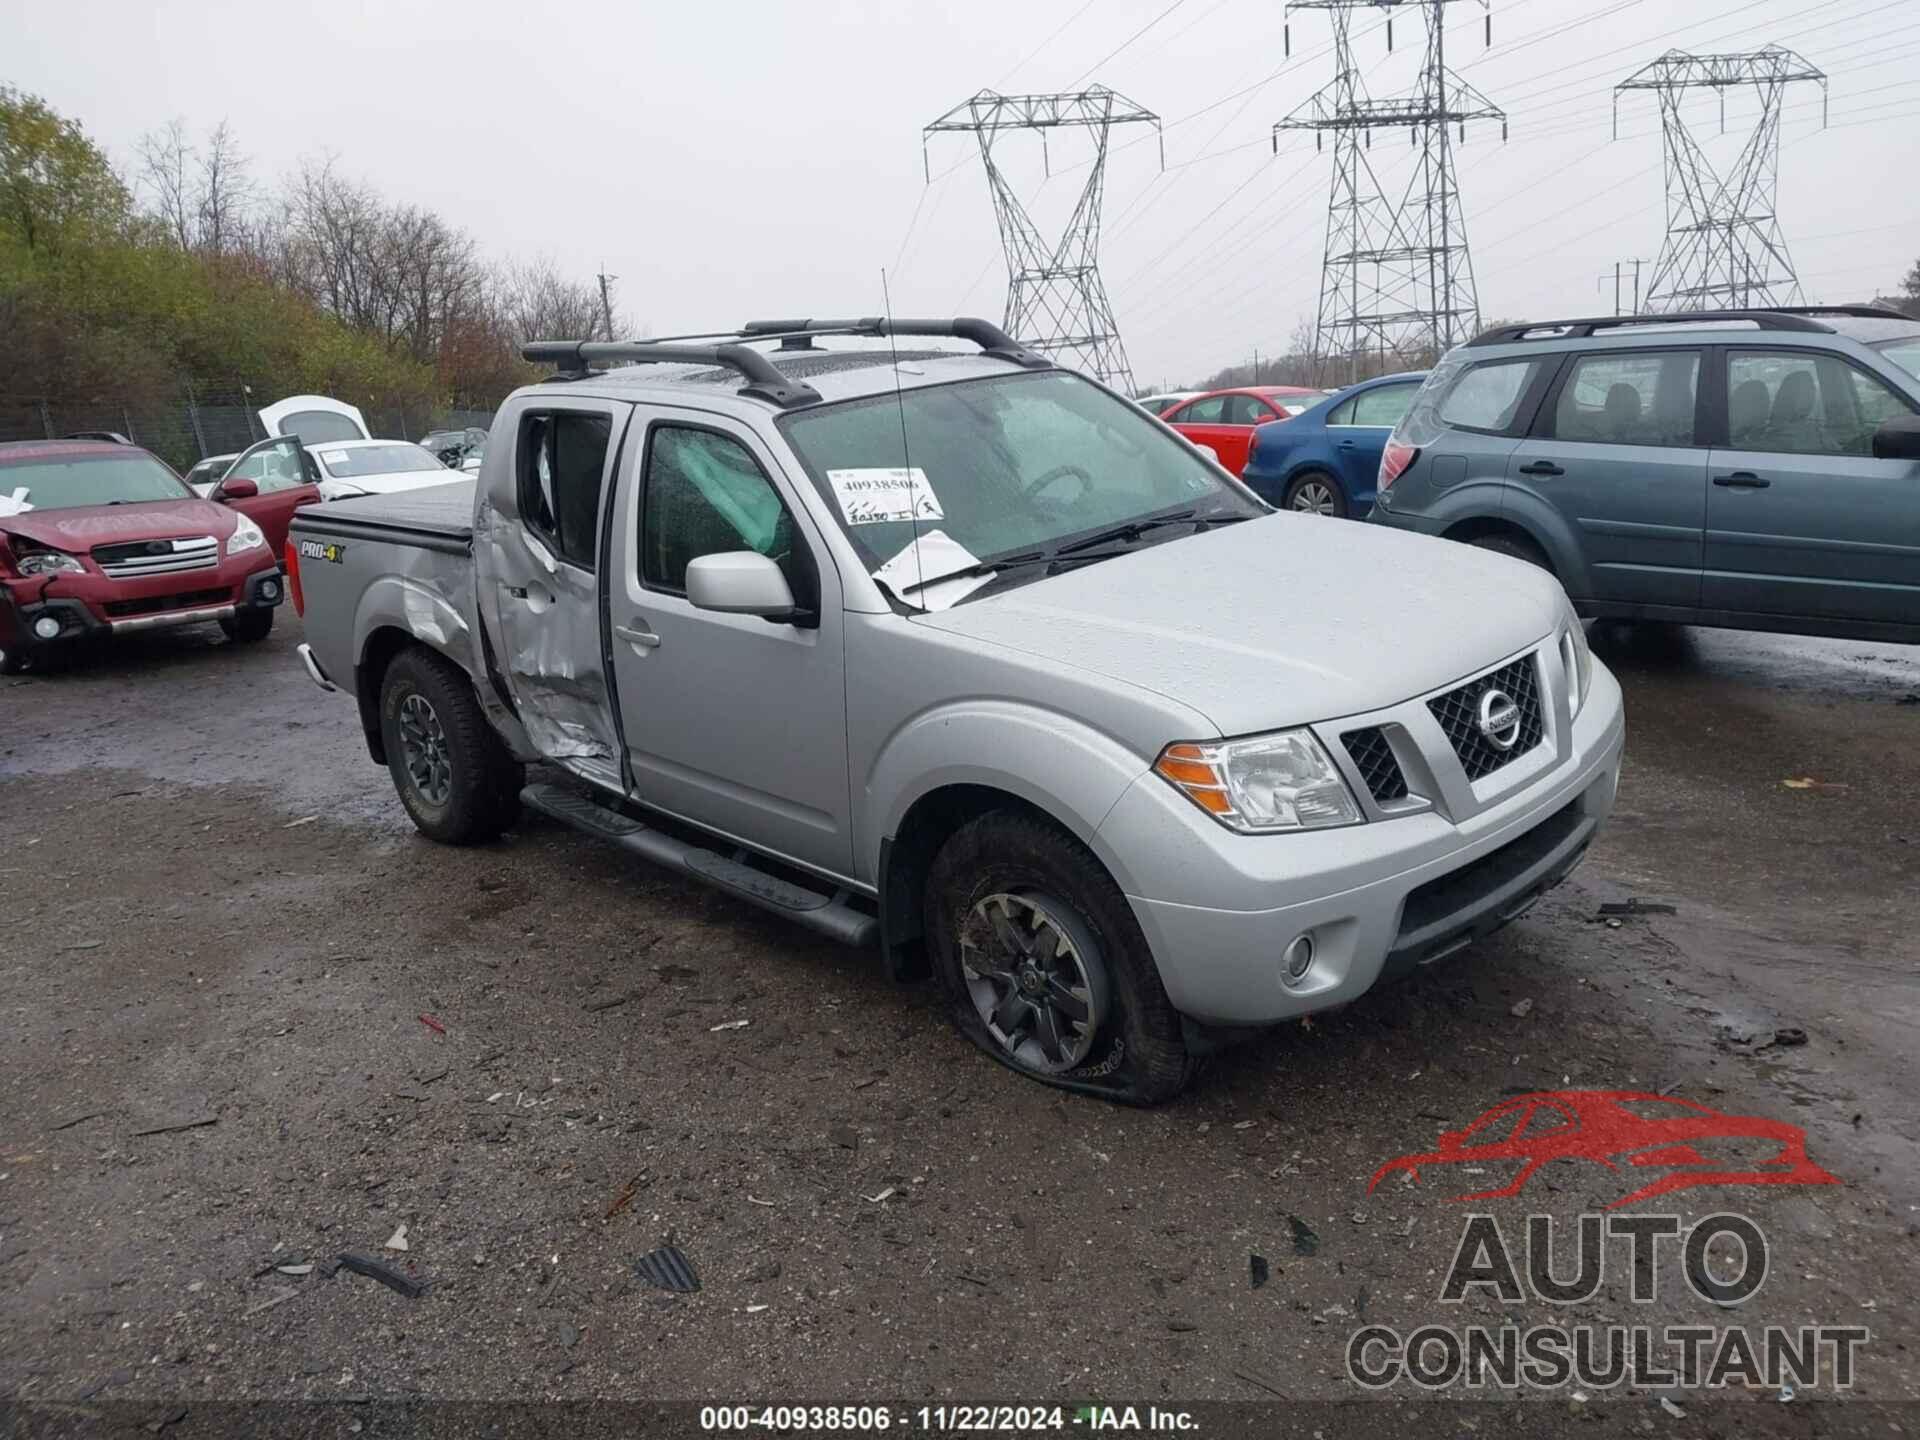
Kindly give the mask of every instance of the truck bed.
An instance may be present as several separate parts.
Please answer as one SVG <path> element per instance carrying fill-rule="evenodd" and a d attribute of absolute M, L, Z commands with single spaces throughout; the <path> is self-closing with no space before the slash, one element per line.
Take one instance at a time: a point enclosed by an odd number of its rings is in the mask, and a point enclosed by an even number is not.
<path fill-rule="evenodd" d="M 470 554 L 475 480 L 468 478 L 387 496 L 368 496 L 297 509 L 289 531 L 293 536 L 387 542 L 460 555 Z"/>

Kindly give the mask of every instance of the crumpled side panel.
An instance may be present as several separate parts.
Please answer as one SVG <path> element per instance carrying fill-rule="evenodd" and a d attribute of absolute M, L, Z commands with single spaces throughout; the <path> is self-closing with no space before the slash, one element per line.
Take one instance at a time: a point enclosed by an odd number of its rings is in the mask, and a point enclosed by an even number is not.
<path fill-rule="evenodd" d="M 536 749 L 547 758 L 617 761 L 618 745 L 601 656 L 598 598 L 594 577 L 560 561 L 488 490 L 476 506 L 473 552 L 481 562 L 478 578 L 480 606 L 500 647 L 496 659 L 515 699 L 521 724 Z M 491 483 L 511 478 L 496 470 Z"/>

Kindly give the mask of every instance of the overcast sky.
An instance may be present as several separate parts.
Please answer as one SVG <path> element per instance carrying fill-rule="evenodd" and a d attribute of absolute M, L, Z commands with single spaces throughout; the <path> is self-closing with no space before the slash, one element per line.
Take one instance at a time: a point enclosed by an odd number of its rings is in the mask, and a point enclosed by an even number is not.
<path fill-rule="evenodd" d="M 722 0 L 710 4 L 228 0 L 82 0 L 0 12 L 0 80 L 43 95 L 126 161 L 139 134 L 178 115 L 197 130 L 228 119 L 264 179 L 325 152 L 390 195 L 439 209 L 497 255 L 547 253 L 574 274 L 616 273 L 621 306 L 658 335 L 771 316 L 877 312 L 886 268 L 896 314 L 1002 313 L 1006 279 L 983 172 L 967 137 L 939 136 L 924 181 L 920 128 L 982 87 L 1017 93 L 1106 84 L 1164 117 L 1166 171 L 1146 126 L 1117 130 L 1108 172 L 1102 272 L 1141 383 L 1191 379 L 1259 349 L 1272 354 L 1316 302 L 1331 157 L 1296 135 L 1269 149 L 1270 125 L 1332 79 L 1325 14 L 1294 14 L 1292 59 L 1283 53 L 1281 0 Z M 1920 2 L 1908 0 L 1493 0 L 1493 49 L 1483 50 L 1478 0 L 1453 5 L 1449 60 L 1512 118 L 1506 145 L 1495 123 L 1470 129 L 1459 167 L 1483 314 L 1532 318 L 1610 308 L 1613 262 L 1658 254 L 1664 214 L 1657 101 L 1645 93 L 1622 101 L 1619 140 L 1612 140 L 1612 85 L 1671 46 L 1710 53 L 1783 43 L 1831 76 L 1831 120 L 1823 133 L 1817 86 L 1788 91 L 1779 187 L 1786 236 L 1809 298 L 1839 302 L 1891 288 L 1920 251 Z M 996 150 L 1048 232 L 1062 223 L 1085 176 L 1086 138 L 1056 132 L 1044 186 L 1039 140 L 1012 134 Z M 1371 14 L 1355 23 L 1373 95 L 1407 88 L 1418 57 L 1414 16 L 1398 21 L 1392 57 Z M 1737 93 L 1723 141 L 1711 98 L 1689 106 L 1714 161 L 1730 158 L 1757 105 Z"/>

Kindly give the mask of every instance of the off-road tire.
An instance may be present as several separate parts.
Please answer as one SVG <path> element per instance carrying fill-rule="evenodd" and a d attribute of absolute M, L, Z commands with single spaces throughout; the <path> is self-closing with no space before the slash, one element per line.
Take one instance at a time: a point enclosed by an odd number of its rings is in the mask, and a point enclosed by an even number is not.
<path fill-rule="evenodd" d="M 990 1055 L 1031 1080 L 1134 1104 L 1153 1105 L 1172 1098 L 1187 1086 L 1198 1068 L 1184 1041 L 1181 1020 L 1169 1000 L 1143 934 L 1123 894 L 1094 856 L 1064 831 L 1038 817 L 1012 811 L 993 811 L 971 820 L 948 837 L 930 865 L 924 892 L 925 927 L 933 970 L 951 1020 L 963 1035 Z M 998 893 L 1034 893 L 1064 905 L 1092 940 L 1105 976 L 1106 1013 L 1084 1062 L 1074 1069 L 1051 1074 L 1015 1060 L 994 1038 L 970 994 L 962 967 L 960 938 L 963 925 L 981 898 Z"/>
<path fill-rule="evenodd" d="M 1553 567 L 1545 553 L 1531 541 L 1519 536 L 1502 533 L 1481 535 L 1471 540 L 1468 544 L 1526 562 L 1553 575 Z"/>
<path fill-rule="evenodd" d="M 273 609 L 256 609 L 243 611 L 230 618 L 218 621 L 228 639 L 238 644 L 254 644 L 266 639 L 273 627 L 275 613 Z"/>
<path fill-rule="evenodd" d="M 397 793 L 417 828 L 433 840 L 452 845 L 479 844 L 495 839 L 517 819 L 525 769 L 514 760 L 485 718 L 466 675 L 448 660 L 419 645 L 394 657 L 383 678 L 379 711 L 383 745 Z M 425 702 L 439 726 L 447 772 L 444 796 L 436 800 L 423 791 L 408 768 L 408 745 L 401 728 L 402 707 L 415 695 Z"/>

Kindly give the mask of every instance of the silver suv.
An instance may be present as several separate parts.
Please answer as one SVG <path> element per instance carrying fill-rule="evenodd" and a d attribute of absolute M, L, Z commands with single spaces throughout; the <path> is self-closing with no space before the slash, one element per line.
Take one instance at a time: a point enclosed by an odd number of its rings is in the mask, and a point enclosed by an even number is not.
<path fill-rule="evenodd" d="M 525 804 L 833 939 L 876 947 L 896 978 L 932 972 L 962 1033 L 1017 1071 L 1056 1085 L 1146 1103 L 1178 1092 L 1200 1056 L 1230 1035 L 1352 1000 L 1387 975 L 1443 959 L 1518 914 L 1577 863 L 1613 803 L 1624 731 L 1619 692 L 1551 578 L 1502 556 L 1268 508 L 1159 421 L 1095 382 L 1054 367 L 983 321 L 764 324 L 694 343 L 531 346 L 563 373 L 515 393 L 497 415 L 477 483 L 309 508 L 295 523 L 289 558 L 314 680 L 355 690 L 367 743 L 423 833 L 456 844 L 495 837 Z M 877 341 L 928 335 L 973 341 L 977 353 L 875 348 Z M 538 759 L 562 779 L 525 786 L 522 765 Z"/>

